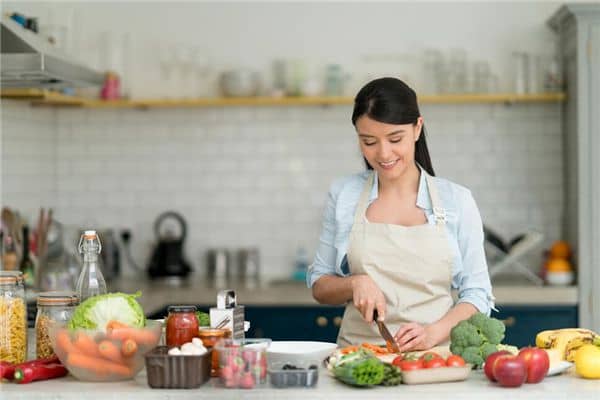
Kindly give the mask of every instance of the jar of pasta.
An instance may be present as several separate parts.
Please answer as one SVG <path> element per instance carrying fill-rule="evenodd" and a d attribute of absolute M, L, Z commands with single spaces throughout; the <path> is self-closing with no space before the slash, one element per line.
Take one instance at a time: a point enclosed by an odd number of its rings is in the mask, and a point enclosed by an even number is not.
<path fill-rule="evenodd" d="M 15 363 L 20 363 L 26 360 L 27 353 L 27 318 L 25 294 L 23 274 L 19 271 L 0 271 L 0 361 L 5 361 Z"/>
<path fill-rule="evenodd" d="M 37 358 L 47 358 L 54 355 L 54 351 L 51 344 L 49 333 L 50 326 L 54 324 L 64 325 L 69 321 L 73 314 L 75 307 L 79 304 L 79 300 L 75 292 L 55 291 L 43 292 L 38 295 L 37 302 L 37 312 L 35 324 L 36 338 L 36 354 Z"/>

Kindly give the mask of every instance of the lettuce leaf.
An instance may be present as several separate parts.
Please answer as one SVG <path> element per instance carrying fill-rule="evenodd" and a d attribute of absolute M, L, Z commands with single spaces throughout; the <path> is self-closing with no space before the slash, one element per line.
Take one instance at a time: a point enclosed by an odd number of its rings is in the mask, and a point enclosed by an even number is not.
<path fill-rule="evenodd" d="M 68 324 L 69 329 L 99 329 L 104 330 L 108 322 L 112 320 L 118 321 L 133 327 L 145 327 L 145 316 L 142 307 L 135 298 L 142 296 L 139 291 L 134 294 L 116 293 L 94 296 L 87 299 L 76 308 Z"/>

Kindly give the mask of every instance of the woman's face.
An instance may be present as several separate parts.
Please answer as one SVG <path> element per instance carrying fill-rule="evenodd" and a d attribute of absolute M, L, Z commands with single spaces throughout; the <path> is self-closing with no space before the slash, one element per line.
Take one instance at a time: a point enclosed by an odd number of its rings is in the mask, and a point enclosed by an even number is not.
<path fill-rule="evenodd" d="M 414 159 L 415 143 L 418 139 L 420 134 L 423 121 L 421 117 L 419 117 L 416 124 L 404 124 L 400 125 L 384 123 L 376 121 L 365 115 L 357 119 L 355 126 L 358 134 L 360 147 L 363 155 L 371 166 L 375 169 L 380 177 L 389 179 L 393 179 L 402 175 L 409 167 L 414 166 Z"/>

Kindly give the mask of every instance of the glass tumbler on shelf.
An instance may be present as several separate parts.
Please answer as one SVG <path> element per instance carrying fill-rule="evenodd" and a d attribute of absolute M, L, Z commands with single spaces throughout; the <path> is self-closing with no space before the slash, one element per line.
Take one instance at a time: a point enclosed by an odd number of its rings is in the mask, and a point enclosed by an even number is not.
<path fill-rule="evenodd" d="M 0 361 L 4 361 L 12 363 L 19 363 L 24 362 L 27 356 L 27 308 L 26 304 L 24 280 L 23 274 L 19 271 L 0 271 Z"/>

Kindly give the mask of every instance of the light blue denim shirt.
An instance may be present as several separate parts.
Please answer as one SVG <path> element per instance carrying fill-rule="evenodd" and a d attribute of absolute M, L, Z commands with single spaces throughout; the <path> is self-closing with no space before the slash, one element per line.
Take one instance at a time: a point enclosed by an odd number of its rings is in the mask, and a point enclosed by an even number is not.
<path fill-rule="evenodd" d="M 494 306 L 494 302 L 484 249 L 484 238 L 482 220 L 477 206 L 470 191 L 466 188 L 442 178 L 434 177 L 433 180 L 437 186 L 440 198 L 446 213 L 448 238 L 454 257 L 452 268 L 452 288 L 458 290 L 458 303 L 466 302 L 472 304 L 480 311 L 489 315 Z M 354 215 L 360 194 L 371 171 L 364 172 L 336 180 L 331 186 L 324 215 L 318 249 L 314 261 L 310 266 L 307 276 L 307 283 L 310 288 L 322 275 L 331 275 L 346 276 L 350 274 L 346 257 L 350 233 L 353 223 Z M 424 173 L 421 172 L 416 205 L 424 210 L 429 224 L 435 224 L 435 219 Z M 378 179 L 375 177 L 369 200 L 370 205 L 378 196 Z"/>

